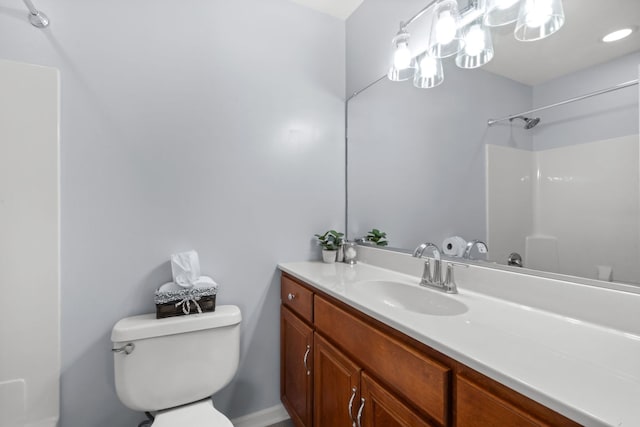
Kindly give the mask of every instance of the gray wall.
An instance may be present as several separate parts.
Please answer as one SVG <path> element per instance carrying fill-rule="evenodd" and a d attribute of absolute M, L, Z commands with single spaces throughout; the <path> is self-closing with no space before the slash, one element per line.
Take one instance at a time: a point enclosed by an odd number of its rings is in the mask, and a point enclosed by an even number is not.
<path fill-rule="evenodd" d="M 638 133 L 638 86 L 634 86 L 627 88 L 536 113 L 534 115 L 541 118 L 541 124 L 533 129 L 534 149 L 540 150 L 629 135 Z M 534 86 L 533 91 L 533 105 L 537 107 L 551 104 L 638 78 L 638 67 L 640 63 L 640 51 L 632 54 Z"/>
<path fill-rule="evenodd" d="M 311 235 L 333 227 L 344 228 L 343 158 L 344 22 L 282 0 L 110 1 L 41 0 L 37 5 L 51 17 L 51 27 L 44 31 L 32 27 L 26 20 L 27 11 L 19 1 L 0 7 L 0 58 L 53 66 L 61 69 L 62 91 L 61 163 L 62 221 L 62 427 L 136 425 L 142 416 L 124 408 L 115 396 L 109 334 L 114 323 L 122 317 L 153 311 L 152 290 L 171 278 L 167 260 L 170 253 L 193 248 L 200 252 L 203 272 L 214 277 L 221 285 L 218 304 L 238 304 L 243 312 L 242 358 L 237 379 L 215 398 L 218 408 L 233 418 L 279 403 L 279 302 L 277 262 L 319 257 Z"/>
<path fill-rule="evenodd" d="M 487 119 L 530 108 L 532 100 L 531 87 L 481 70 L 461 70 L 448 58 L 445 62 L 445 79 L 443 84 L 433 89 L 415 89 L 411 82 L 394 83 L 385 79 L 351 100 L 349 106 L 349 237 L 360 237 L 373 227 L 382 229 L 388 233 L 391 246 L 413 249 L 420 242 L 428 240 L 440 245 L 446 236 L 459 235 L 469 240 L 486 238 L 485 163 L 484 145 L 490 143 L 531 149 L 532 136 L 519 126 L 501 125 L 487 128 Z M 418 2 L 409 1 L 391 5 L 383 0 L 366 0 L 347 22 L 347 73 L 348 93 L 358 90 L 385 73 L 389 64 L 391 40 L 397 29 L 399 21 L 407 19 L 424 6 Z"/>

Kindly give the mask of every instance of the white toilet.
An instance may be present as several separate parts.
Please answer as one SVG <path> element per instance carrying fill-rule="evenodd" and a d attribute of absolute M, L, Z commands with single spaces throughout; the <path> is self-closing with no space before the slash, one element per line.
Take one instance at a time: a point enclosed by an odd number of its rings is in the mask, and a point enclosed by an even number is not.
<path fill-rule="evenodd" d="M 215 312 L 158 319 L 152 314 L 130 317 L 118 321 L 112 331 L 111 339 L 113 343 L 116 392 L 123 404 L 134 410 L 154 413 L 153 427 L 234 427 L 229 419 L 215 409 L 210 396 L 228 384 L 236 373 L 239 361 L 240 332 L 241 312 L 237 306 L 217 306 Z"/>

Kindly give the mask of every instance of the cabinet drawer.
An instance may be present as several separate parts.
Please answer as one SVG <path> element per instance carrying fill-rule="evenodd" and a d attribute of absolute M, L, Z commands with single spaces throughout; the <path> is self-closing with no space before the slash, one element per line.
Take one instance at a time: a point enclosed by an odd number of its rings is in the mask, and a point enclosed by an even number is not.
<path fill-rule="evenodd" d="M 548 408 L 480 374 L 470 370 L 463 373 L 458 372 L 456 376 L 456 427 L 492 427 L 498 425 L 508 427 L 579 427 L 579 424 Z"/>
<path fill-rule="evenodd" d="M 313 293 L 309 290 L 287 276 L 283 275 L 281 279 L 281 299 L 282 303 L 311 324 L 313 321 Z"/>
<path fill-rule="evenodd" d="M 314 302 L 314 314 L 316 330 L 336 343 L 361 364 L 365 371 L 369 371 L 385 383 L 387 387 L 442 425 L 448 425 L 450 377 L 450 368 L 427 357 L 413 348 L 372 327 L 358 318 L 332 304 L 317 295 Z"/>
<path fill-rule="evenodd" d="M 547 425 L 540 422 L 512 405 L 462 377 L 457 376 L 456 389 L 456 427 L 489 427 L 498 425 L 508 427 L 538 427 Z"/>

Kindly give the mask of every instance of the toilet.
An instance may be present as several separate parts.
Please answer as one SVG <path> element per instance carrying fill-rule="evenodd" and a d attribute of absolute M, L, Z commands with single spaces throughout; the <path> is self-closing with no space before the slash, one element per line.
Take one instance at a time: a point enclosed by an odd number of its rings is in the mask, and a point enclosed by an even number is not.
<path fill-rule="evenodd" d="M 239 361 L 241 311 L 235 305 L 217 306 L 214 312 L 156 319 L 155 313 L 125 318 L 117 322 L 112 331 L 111 338 L 113 345 L 115 386 L 118 397 L 125 406 L 134 410 L 154 414 L 153 427 L 234 427 L 229 419 L 215 409 L 210 396 L 228 384 L 235 375 Z"/>

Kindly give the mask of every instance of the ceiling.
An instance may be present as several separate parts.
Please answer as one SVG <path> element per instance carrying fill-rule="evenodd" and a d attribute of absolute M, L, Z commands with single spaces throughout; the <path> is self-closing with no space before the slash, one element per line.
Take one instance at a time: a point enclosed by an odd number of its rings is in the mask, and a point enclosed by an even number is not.
<path fill-rule="evenodd" d="M 514 25 L 496 28 L 492 32 L 495 54 L 494 58 L 483 69 L 529 85 L 533 85 L 634 52 L 640 49 L 640 0 L 562 0 L 566 19 L 564 26 L 556 33 L 545 39 L 533 42 L 519 42 L 513 36 Z M 634 27 L 635 31 L 627 38 L 617 42 L 605 43 L 600 40 L 611 31 L 626 27 Z"/>
<path fill-rule="evenodd" d="M 333 16 L 345 20 L 353 13 L 364 0 L 291 0 L 291 1 Z"/>
<path fill-rule="evenodd" d="M 640 0 L 562 0 L 566 18 L 565 24 L 558 32 L 547 38 L 536 42 L 519 42 L 513 36 L 514 24 L 492 29 L 495 57 L 483 69 L 529 85 L 534 85 L 640 50 Z M 364 0 L 290 0 L 300 4 L 342 19 L 347 19 Z M 625 27 L 632 27 L 636 30 L 629 38 L 613 43 L 604 43 L 600 39 L 609 32 Z M 468 4 L 468 0 L 457 0 L 463 10 Z M 425 6 L 430 1 L 425 0 Z"/>

